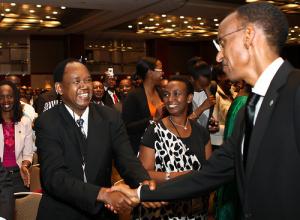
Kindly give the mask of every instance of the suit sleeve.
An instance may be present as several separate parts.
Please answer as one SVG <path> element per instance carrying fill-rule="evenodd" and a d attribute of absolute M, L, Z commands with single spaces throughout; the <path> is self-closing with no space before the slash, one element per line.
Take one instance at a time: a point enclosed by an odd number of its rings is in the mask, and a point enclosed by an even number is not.
<path fill-rule="evenodd" d="M 0 217 L 2 217 L 8 220 L 9 220 L 13 219 L 14 207 L 14 206 L 15 200 L 14 202 L 13 187 L 12 182 L 8 176 L 7 172 L 4 169 L 2 165 L 2 163 L 0 163 Z"/>
<path fill-rule="evenodd" d="M 150 179 L 149 175 L 135 155 L 130 144 L 123 121 L 122 120 L 120 114 L 116 113 L 115 121 L 111 125 L 111 132 L 113 144 L 113 149 L 116 167 L 123 179 L 125 179 L 126 183 L 130 184 L 132 187 L 136 187 L 144 180 Z"/>
<path fill-rule="evenodd" d="M 93 214 L 97 213 L 103 205 L 103 204 L 96 201 L 100 187 L 89 183 L 84 183 L 81 179 L 70 174 L 71 172 L 64 162 L 63 151 L 63 143 L 59 136 L 59 126 L 49 120 L 44 120 L 44 121 L 37 119 L 35 126 L 37 136 L 36 143 L 41 165 L 41 173 L 43 188 L 46 192 L 48 194 L 56 199 L 67 203 L 78 208 L 78 209 L 86 211 Z"/>
<path fill-rule="evenodd" d="M 238 132 L 239 126 L 235 126 L 236 128 L 234 133 L 219 149 L 214 151 L 210 159 L 208 160 L 200 171 L 195 171 L 179 177 L 170 180 L 159 185 L 155 191 L 151 191 L 145 186 L 142 187 L 141 192 L 141 201 L 165 201 L 179 199 L 188 199 L 197 197 L 203 195 L 212 190 L 225 183 L 233 180 L 235 173 L 234 165 L 235 155 L 235 150 L 239 145 L 239 136 L 240 132 Z"/>
<path fill-rule="evenodd" d="M 300 131 L 300 113 L 299 115 L 300 109 L 300 85 L 297 89 L 296 93 L 295 106 L 294 112 L 295 120 L 294 124 L 295 126 L 295 133 L 296 139 L 298 150 L 299 154 L 300 152 L 300 135 L 296 135 L 298 134 L 296 133 Z"/>
<path fill-rule="evenodd" d="M 143 132 L 148 125 L 151 118 L 150 116 L 142 118 L 137 118 L 136 116 L 138 115 L 137 111 L 139 111 L 138 105 L 139 107 L 141 104 L 138 99 L 137 94 L 138 93 L 129 93 L 123 104 L 122 113 L 122 117 L 126 125 L 127 130 L 129 134 L 134 133 L 138 133 L 142 130 Z"/>

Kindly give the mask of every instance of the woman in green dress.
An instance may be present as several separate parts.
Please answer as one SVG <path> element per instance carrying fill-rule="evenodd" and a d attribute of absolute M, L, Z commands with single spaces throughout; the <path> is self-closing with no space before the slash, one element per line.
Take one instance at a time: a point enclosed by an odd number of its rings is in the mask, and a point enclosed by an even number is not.
<path fill-rule="evenodd" d="M 215 220 L 235 220 L 239 219 L 240 214 L 239 213 L 239 201 L 236 184 L 237 183 L 233 182 L 222 186 L 217 190 L 216 195 L 216 213 Z M 239 111 L 246 103 L 248 95 L 250 91 L 250 86 L 243 81 L 239 81 L 234 84 L 235 88 L 238 93 L 236 97 L 232 103 L 228 111 L 225 124 L 224 137 L 224 141 L 231 136 L 233 131 L 236 118 Z"/>

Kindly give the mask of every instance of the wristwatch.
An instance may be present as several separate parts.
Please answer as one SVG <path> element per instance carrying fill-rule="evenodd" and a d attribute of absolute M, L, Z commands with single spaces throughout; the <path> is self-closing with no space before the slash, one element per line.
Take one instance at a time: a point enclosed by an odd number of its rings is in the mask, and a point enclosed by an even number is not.
<path fill-rule="evenodd" d="M 170 174 L 171 176 L 170 172 L 166 172 L 165 180 L 170 180 Z"/>

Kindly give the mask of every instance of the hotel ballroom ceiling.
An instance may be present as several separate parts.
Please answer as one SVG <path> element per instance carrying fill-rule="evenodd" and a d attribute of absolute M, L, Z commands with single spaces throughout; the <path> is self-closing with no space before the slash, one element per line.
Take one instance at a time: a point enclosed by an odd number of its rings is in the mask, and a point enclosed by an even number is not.
<path fill-rule="evenodd" d="M 240 5 L 245 4 L 245 0 L 167 0 L 49 0 L 37 1 L 33 0 L 23 1 L 7 1 L 1 0 L 0 5 L 1 16 L 0 19 L 0 34 L 45 34 L 49 35 L 78 34 L 84 34 L 87 39 L 127 39 L 142 38 L 165 37 L 160 31 L 167 30 L 167 33 L 175 29 L 177 30 L 177 35 L 174 34 L 167 37 L 187 38 L 191 37 L 198 38 L 215 37 L 219 22 L 227 14 Z M 299 39 L 300 35 L 299 29 L 300 23 L 300 1 L 289 0 L 285 1 L 273 1 L 281 7 L 292 13 L 287 13 L 291 28 L 290 38 L 297 38 L 296 42 L 300 43 Z M 143 33 L 137 34 L 138 30 Z M 158 33 L 153 31 L 158 29 Z M 19 29 L 23 31 L 16 31 Z"/>

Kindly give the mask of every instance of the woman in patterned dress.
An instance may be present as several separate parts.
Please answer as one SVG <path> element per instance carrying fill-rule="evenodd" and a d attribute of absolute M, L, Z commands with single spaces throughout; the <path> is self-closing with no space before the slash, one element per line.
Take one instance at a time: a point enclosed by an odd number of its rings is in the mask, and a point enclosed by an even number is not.
<path fill-rule="evenodd" d="M 195 170 L 200 170 L 202 166 L 211 154 L 211 146 L 208 132 L 205 128 L 194 122 L 188 119 L 188 110 L 193 98 L 193 86 L 186 78 L 179 76 L 174 76 L 169 80 L 164 93 L 163 101 L 170 115 L 157 122 L 153 122 L 146 131 L 141 141 L 139 157 L 143 165 L 147 170 L 151 178 L 159 182 L 163 182 L 168 180 Z M 138 214 L 140 219 L 206 219 L 207 215 L 207 198 L 202 197 L 197 199 L 171 202 L 167 205 L 157 209 L 147 209 L 141 206 Z"/>

